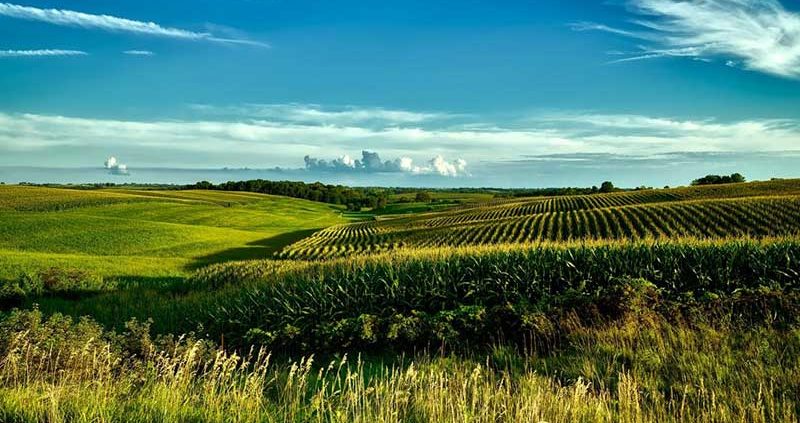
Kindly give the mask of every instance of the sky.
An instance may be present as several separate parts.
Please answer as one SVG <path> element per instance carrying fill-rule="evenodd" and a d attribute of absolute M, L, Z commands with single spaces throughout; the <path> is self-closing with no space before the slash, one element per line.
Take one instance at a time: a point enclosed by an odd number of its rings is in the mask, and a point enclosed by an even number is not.
<path fill-rule="evenodd" d="M 793 0 L 571 0 L 355 1 L 293 0 L 53 1 L 0 2 L 0 180 L 45 182 L 98 181 L 183 183 L 185 178 L 204 178 L 203 170 L 259 168 L 266 177 L 362 185 L 527 187 L 593 185 L 609 179 L 623 186 L 681 185 L 705 174 L 741 172 L 750 179 L 800 176 L 800 5 Z M 209 172 L 208 180 L 249 175 Z M 99 172 L 110 156 L 116 157 L 116 167 Z M 180 179 L 166 169 L 194 170 Z M 75 169 L 88 169 L 93 172 L 76 177 Z"/>

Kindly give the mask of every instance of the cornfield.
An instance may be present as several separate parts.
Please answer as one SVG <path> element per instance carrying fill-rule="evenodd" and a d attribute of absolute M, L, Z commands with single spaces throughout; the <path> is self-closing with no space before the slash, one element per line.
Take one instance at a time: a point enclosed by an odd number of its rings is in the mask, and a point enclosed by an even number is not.
<path fill-rule="evenodd" d="M 247 284 L 232 281 L 225 275 L 258 273 L 262 267 L 258 262 L 225 265 L 245 268 L 206 275 L 206 283 L 220 287 L 226 280 L 233 288 L 217 295 L 211 303 L 202 307 L 211 314 L 202 320 L 205 327 L 233 342 L 249 343 L 255 340 L 264 344 L 316 351 L 339 345 L 397 345 L 405 341 L 386 336 L 402 325 L 413 326 L 413 335 L 406 337 L 407 344 L 418 345 L 445 340 L 450 335 L 437 330 L 460 318 L 465 322 L 454 338 L 457 343 L 486 342 L 498 331 L 518 335 L 525 316 L 557 309 L 567 302 L 593 306 L 599 302 L 621 303 L 622 299 L 605 297 L 631 281 L 643 280 L 653 284 L 663 299 L 681 304 L 723 298 L 735 298 L 761 287 L 792 293 L 800 284 L 800 243 L 793 239 L 770 239 L 766 240 L 743 240 L 639 242 L 600 242 L 568 244 L 486 246 L 403 250 L 396 253 L 338 259 L 289 268 Z M 779 314 L 778 319 L 795 319 L 794 311 L 759 309 L 758 313 Z M 374 334 L 360 340 L 365 329 Z M 246 277 L 242 282 L 252 282 L 253 278 Z"/>
<path fill-rule="evenodd" d="M 760 237 L 793 235 L 800 231 L 800 196 L 767 196 L 715 199 L 688 199 L 671 192 L 652 192 L 559 197 L 518 201 L 503 201 L 451 211 L 329 227 L 288 247 L 279 253 L 279 257 L 297 259 L 322 259 L 359 253 L 378 252 L 403 248 L 417 248 L 515 243 L 555 242 L 590 240 L 629 240 L 686 238 L 713 239 L 739 237 Z"/>

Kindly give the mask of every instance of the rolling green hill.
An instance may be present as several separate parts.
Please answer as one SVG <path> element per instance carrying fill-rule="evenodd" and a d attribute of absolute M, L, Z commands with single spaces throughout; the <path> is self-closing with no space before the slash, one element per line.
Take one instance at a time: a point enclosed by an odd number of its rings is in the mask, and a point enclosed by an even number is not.
<path fill-rule="evenodd" d="M 269 257 L 274 251 L 321 228 L 347 222 L 338 209 L 329 205 L 284 197 L 257 194 L 201 191 L 105 190 L 75 190 L 3 185 L 0 189 L 0 277 L 16 277 L 22 272 L 57 266 L 90 270 L 106 276 L 144 276 L 186 275 L 191 270 L 206 264 L 229 261 Z"/>

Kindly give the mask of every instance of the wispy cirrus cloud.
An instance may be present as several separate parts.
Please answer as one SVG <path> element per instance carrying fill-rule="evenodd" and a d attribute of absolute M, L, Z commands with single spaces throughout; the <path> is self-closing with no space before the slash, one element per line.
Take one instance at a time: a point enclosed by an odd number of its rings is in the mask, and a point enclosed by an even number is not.
<path fill-rule="evenodd" d="M 573 29 L 602 31 L 653 43 L 638 46 L 638 51 L 614 62 L 642 60 L 664 57 L 723 58 L 728 62 L 735 60 L 746 69 L 789 78 L 800 79 L 800 13 L 788 10 L 777 0 L 715 0 L 693 1 L 671 0 L 628 0 L 628 8 L 639 17 L 631 21 L 636 29 L 622 29 L 596 23 L 581 23 L 572 25 Z"/>
<path fill-rule="evenodd" d="M 627 37 L 651 41 L 655 41 L 659 38 L 656 35 L 645 32 L 633 30 L 629 30 L 617 28 L 606 25 L 593 22 L 578 22 L 569 24 L 569 27 L 576 31 L 599 31 L 606 32 Z"/>
<path fill-rule="evenodd" d="M 419 124 L 436 120 L 446 119 L 456 116 L 448 113 L 432 112 L 423 112 L 375 107 L 335 106 L 324 106 L 313 104 L 291 103 L 293 104 L 249 104 L 233 106 L 215 106 L 203 104 L 194 104 L 189 106 L 194 111 L 209 115 L 256 118 L 298 123 L 344 125 L 360 124 L 393 125 Z"/>
<path fill-rule="evenodd" d="M 0 50 L 0 57 L 41 57 L 64 56 L 85 56 L 89 54 L 79 50 L 45 49 L 37 49 L 35 50 Z"/>
<path fill-rule="evenodd" d="M 199 32 L 176 28 L 163 26 L 153 22 L 147 22 L 106 15 L 99 15 L 61 9 L 44 9 L 7 3 L 0 3 L 0 15 L 24 20 L 46 22 L 54 25 L 102 30 L 112 32 L 122 32 L 178 39 L 252 45 L 263 47 L 269 47 L 266 43 L 244 39 L 218 37 L 208 32 Z"/>
<path fill-rule="evenodd" d="M 137 56 L 154 56 L 155 54 L 154 52 L 147 50 L 127 50 L 122 53 L 126 55 Z"/>

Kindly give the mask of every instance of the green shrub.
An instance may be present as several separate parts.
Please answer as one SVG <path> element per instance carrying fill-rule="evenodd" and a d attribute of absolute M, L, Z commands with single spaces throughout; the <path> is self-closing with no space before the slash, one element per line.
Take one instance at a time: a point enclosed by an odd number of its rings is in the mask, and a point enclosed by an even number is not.
<path fill-rule="evenodd" d="M 87 294 L 113 290 L 116 286 L 115 282 L 107 280 L 100 276 L 76 269 L 65 269 L 53 267 L 35 273 L 23 273 L 17 279 L 7 280 L 0 280 L 0 306 L 18 305 L 25 298 L 45 296 L 58 296 L 70 298 L 75 298 Z"/>

